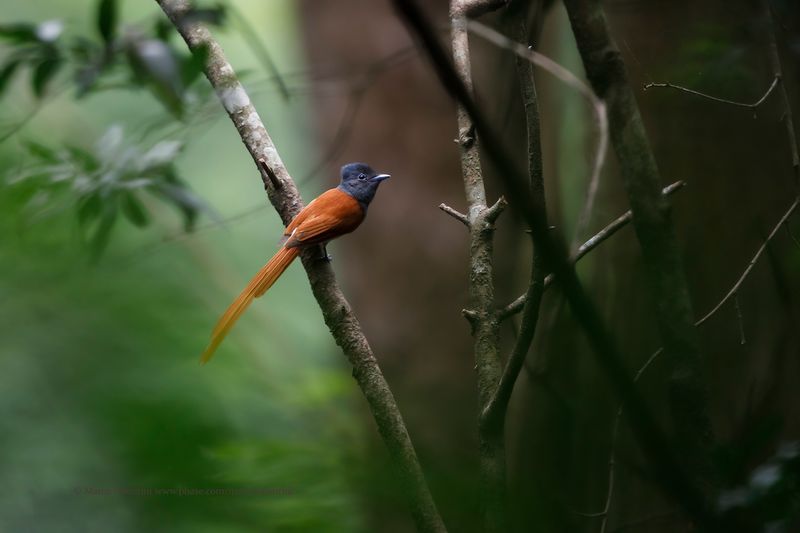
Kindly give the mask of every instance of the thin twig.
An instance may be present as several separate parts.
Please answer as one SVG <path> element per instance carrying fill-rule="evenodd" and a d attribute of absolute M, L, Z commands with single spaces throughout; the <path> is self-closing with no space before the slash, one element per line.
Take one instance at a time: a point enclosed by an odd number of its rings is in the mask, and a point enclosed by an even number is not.
<path fill-rule="evenodd" d="M 291 93 L 271 54 L 262 41 L 258 33 L 245 15 L 237 8 L 233 2 L 227 2 L 226 9 L 233 14 L 239 22 L 244 38 L 267 72 L 274 81 L 285 102 L 291 98 Z"/>
<path fill-rule="evenodd" d="M 700 326 L 713 316 L 725 303 L 735 295 L 765 250 L 769 242 L 776 234 L 781 227 L 791 216 L 797 207 L 800 199 L 796 198 L 788 209 L 773 228 L 750 261 L 741 275 L 721 300 L 707 313 L 701 318 L 695 322 L 695 326 Z"/>
<path fill-rule="evenodd" d="M 587 254 L 628 224 L 632 219 L 632 212 L 629 210 L 610 223 L 589 239 L 582 244 L 571 257 L 571 261 L 575 264 Z M 498 316 L 501 321 L 521 311 L 525 303 L 526 295 L 522 295 L 515 300 L 499 310 Z M 685 181 L 676 181 L 663 189 L 661 194 L 670 195 L 679 190 L 685 185 Z M 545 288 L 549 288 L 554 281 L 554 276 L 550 273 L 545 279 Z"/>
<path fill-rule="evenodd" d="M 633 216 L 632 221 L 643 262 L 647 289 L 651 292 L 650 305 L 660 337 L 664 345 L 669 391 L 666 400 L 673 424 L 671 445 L 680 458 L 680 467 L 687 476 L 698 499 L 688 503 L 701 506 L 694 509 L 685 508 L 687 520 L 692 512 L 708 521 L 700 529 L 713 529 L 717 517 L 704 490 L 712 478 L 711 453 L 714 439 L 709 409 L 707 370 L 701 351 L 698 333 L 692 326 L 694 315 L 681 251 L 668 201 L 663 195 L 659 168 L 630 81 L 623 57 L 612 36 L 601 0 L 563 0 L 589 84 L 608 107 L 610 140 L 619 164 L 619 173 Z"/>
<path fill-rule="evenodd" d="M 770 58 L 775 74 L 774 82 L 763 97 L 751 107 L 759 105 L 764 101 L 780 82 L 782 88 L 788 137 L 790 142 L 793 166 L 796 178 L 798 174 L 798 150 L 794 130 L 791 107 L 782 79 L 782 71 L 775 38 L 775 27 L 768 0 L 763 0 L 767 19 L 770 24 Z M 743 273 L 722 300 L 707 314 L 694 323 L 696 327 L 702 324 L 715 313 L 733 295 L 740 329 L 740 343 L 745 344 L 743 321 L 737 295 L 739 288 L 751 271 L 770 241 L 774 237 L 781 225 L 785 225 L 792 239 L 797 243 L 790 231 L 788 222 L 792 214 L 797 207 L 800 200 L 800 195 L 794 201 L 758 249 Z M 618 409 L 612 434 L 611 453 L 609 475 L 609 486 L 604 510 L 598 515 L 603 517 L 601 528 L 601 533 L 605 533 L 614 487 L 614 459 L 616 451 L 622 407 Z M 655 358 L 662 352 L 664 348 L 659 348 L 636 374 L 636 381 Z"/>
<path fill-rule="evenodd" d="M 607 494 L 603 510 L 595 513 L 585 513 L 581 512 L 577 513 L 585 517 L 592 518 L 603 517 L 601 524 L 600 533 L 605 533 L 611 504 L 613 500 L 613 496 L 615 488 L 616 456 L 616 450 L 621 424 L 621 420 L 624 406 L 620 405 L 617 410 L 612 431 L 609 460 L 608 459 L 609 470 L 608 475 Z M 639 369 L 633 377 L 633 381 L 637 383 L 643 374 L 657 358 L 663 352 L 663 348 L 658 348 L 645 362 Z"/>
<path fill-rule="evenodd" d="M 764 94 L 759 99 L 753 103 L 745 103 L 726 99 L 710 95 L 691 89 L 670 83 L 649 83 L 644 86 L 645 91 L 652 88 L 668 88 L 698 96 L 709 100 L 725 104 L 746 108 L 753 109 L 757 108 L 763 104 L 777 87 L 780 81 L 779 77 L 775 76 L 771 84 Z"/>
<path fill-rule="evenodd" d="M 438 206 L 438 208 L 463 224 L 469 228 L 470 224 L 468 217 L 464 214 L 447 205 L 443 203 Z"/>
<path fill-rule="evenodd" d="M 574 248 L 574 242 L 579 239 L 589 221 L 599 186 L 600 177 L 608 149 L 609 132 L 606 106 L 602 99 L 598 98 L 592 89 L 570 71 L 550 58 L 521 43 L 512 40 L 488 26 L 471 19 L 468 23 L 470 31 L 501 48 L 511 51 L 520 57 L 536 65 L 578 91 L 590 104 L 594 113 L 598 131 L 598 139 L 584 203 L 576 227 L 571 248 Z"/>

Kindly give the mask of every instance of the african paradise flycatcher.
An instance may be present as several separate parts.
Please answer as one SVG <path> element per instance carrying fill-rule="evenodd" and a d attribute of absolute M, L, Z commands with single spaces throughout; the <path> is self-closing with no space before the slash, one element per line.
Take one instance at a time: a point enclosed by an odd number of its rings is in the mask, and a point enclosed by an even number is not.
<path fill-rule="evenodd" d="M 201 362 L 206 363 L 212 356 L 231 328 L 253 300 L 263 295 L 277 280 L 299 254 L 302 249 L 310 246 L 321 245 L 326 258 L 325 245 L 331 240 L 355 230 L 365 218 L 368 207 L 382 181 L 391 176 L 387 174 L 378 174 L 370 166 L 363 163 L 351 163 L 341 167 L 341 181 L 338 187 L 326 191 L 303 208 L 289 224 L 284 233 L 284 241 L 280 249 L 252 279 L 247 286 L 228 308 L 219 320 L 212 333 L 211 340 L 201 357 Z"/>

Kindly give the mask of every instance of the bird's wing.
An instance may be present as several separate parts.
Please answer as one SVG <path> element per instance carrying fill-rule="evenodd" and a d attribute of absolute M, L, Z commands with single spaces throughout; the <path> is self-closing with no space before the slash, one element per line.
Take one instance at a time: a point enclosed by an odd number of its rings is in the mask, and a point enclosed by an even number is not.
<path fill-rule="evenodd" d="M 284 246 L 293 247 L 324 243 L 353 230 L 360 224 L 364 217 L 364 210 L 353 197 L 337 189 L 328 190 L 306 206 L 287 227 L 285 234 L 287 238 Z"/>
<path fill-rule="evenodd" d="M 343 227 L 342 221 L 340 218 L 326 214 L 313 215 L 305 219 L 302 223 L 297 226 L 287 240 L 284 246 L 289 248 L 321 243 L 326 242 L 346 232 Z"/>

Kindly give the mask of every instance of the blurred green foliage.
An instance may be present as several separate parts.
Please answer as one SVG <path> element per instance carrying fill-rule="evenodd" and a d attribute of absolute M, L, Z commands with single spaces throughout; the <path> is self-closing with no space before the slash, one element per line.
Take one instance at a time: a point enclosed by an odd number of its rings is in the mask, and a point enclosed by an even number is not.
<path fill-rule="evenodd" d="M 200 213 L 238 212 L 258 183 L 230 124 L 208 127 L 209 116 L 225 116 L 205 84 L 196 84 L 203 55 L 189 56 L 155 5 L 102 0 L 93 6 L 90 32 L 70 20 L 86 20 L 87 4 L 78 1 L 63 7 L 31 5 L 18 10 L 48 21 L 3 23 L 0 29 L 0 88 L 4 89 L 0 122 L 12 123 L 0 132 L 0 409 L 0 477 L 6 483 L 0 501 L 0 531 L 359 531 L 364 529 L 358 489 L 366 468 L 357 458 L 363 453 L 363 431 L 353 408 L 354 386 L 331 344 L 301 273 L 290 270 L 266 300 L 244 319 L 211 365 L 200 367 L 196 361 L 217 315 L 273 249 L 281 225 L 275 216 L 248 219 L 259 223 L 238 226 L 234 241 L 218 221 L 196 237 L 153 248 L 159 235 L 174 235 L 175 207 L 185 232 L 193 228 Z M 276 494 L 182 495 L 131 495 L 125 489 L 275 489 Z M 285 21 L 292 28 L 292 2 L 250 6 L 249 12 Z M 297 108 L 274 113 L 273 127 L 291 131 L 302 114 Z M 224 9 L 205 6 L 193 14 L 207 22 L 223 23 Z M 246 66 L 247 58 L 231 35 L 229 55 Z M 284 157 L 313 150 L 298 139 Z M 287 62 L 297 62 L 292 46 L 282 46 Z M 33 110 L 20 121 L 10 117 L 25 106 Z M 242 179 L 217 180 L 219 170 Z M 275 104 L 269 94 L 261 102 L 267 110 Z M 143 87 L 155 98 L 138 98 Z M 93 489 L 110 489 L 109 494 L 91 494 Z M 293 31 L 279 37 L 292 42 Z"/>
<path fill-rule="evenodd" d="M 115 222 L 120 214 L 136 227 L 146 227 L 151 218 L 139 195 L 145 191 L 177 206 L 182 214 L 186 231 L 192 231 L 199 211 L 209 211 L 205 202 L 193 193 L 177 175 L 174 162 L 182 147 L 180 141 L 162 141 L 145 150 L 125 139 L 122 127 L 117 124 L 108 129 L 90 151 L 68 143 L 55 150 L 32 140 L 23 141 L 33 163 L 8 177 L 6 183 L 24 191 L 18 196 L 31 196 L 24 207 L 37 218 L 59 210 L 66 204 L 73 207 L 82 234 L 91 247 L 92 256 L 96 259 L 108 245 Z"/>

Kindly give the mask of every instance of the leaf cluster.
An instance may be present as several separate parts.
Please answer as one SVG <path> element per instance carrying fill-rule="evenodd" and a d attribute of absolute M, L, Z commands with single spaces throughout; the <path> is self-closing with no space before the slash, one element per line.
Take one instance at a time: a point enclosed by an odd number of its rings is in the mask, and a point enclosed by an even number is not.
<path fill-rule="evenodd" d="M 76 36 L 68 39 L 64 35 L 65 26 L 62 20 L 51 20 L 40 23 L 18 22 L 0 25 L 0 39 L 11 52 L 0 61 L 0 98 L 11 82 L 26 68 L 30 71 L 30 89 L 38 99 L 44 98 L 57 74 L 69 67 L 72 71 L 72 80 L 78 98 L 107 89 L 148 89 L 175 118 L 183 118 L 188 96 L 187 88 L 199 77 L 207 55 L 203 49 L 190 53 L 180 53 L 170 43 L 174 30 L 162 17 L 148 29 L 139 27 L 122 30 L 119 21 L 119 0 L 99 0 L 95 8 L 96 36 Z M 222 6 L 208 8 L 197 8 L 188 15 L 208 23 L 221 24 L 224 20 L 225 12 Z"/>
<path fill-rule="evenodd" d="M 143 197 L 145 193 L 178 209 L 182 215 L 186 231 L 191 231 L 200 212 L 209 209 L 204 201 L 194 194 L 176 174 L 174 162 L 184 145 L 180 141 L 170 140 L 159 142 L 145 149 L 130 141 L 125 140 L 122 126 L 111 126 L 91 149 L 68 144 L 56 149 L 28 140 L 22 144 L 35 163 L 9 179 L 10 184 L 16 186 L 29 185 L 28 190 L 35 191 L 26 204 L 37 216 L 45 212 L 42 207 L 60 203 L 64 207 L 74 209 L 82 237 L 89 246 L 95 260 L 105 249 L 118 218 L 123 217 L 136 227 L 145 227 L 151 222 L 151 214 Z"/>

